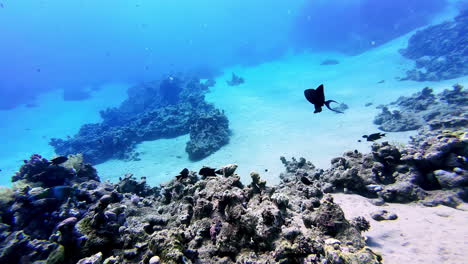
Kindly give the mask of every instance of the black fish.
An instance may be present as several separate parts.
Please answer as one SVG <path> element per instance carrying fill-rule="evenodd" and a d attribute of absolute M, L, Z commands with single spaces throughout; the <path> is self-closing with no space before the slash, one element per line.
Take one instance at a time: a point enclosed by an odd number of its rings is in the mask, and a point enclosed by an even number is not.
<path fill-rule="evenodd" d="M 199 175 L 201 175 L 205 177 L 212 176 L 216 176 L 215 172 L 216 170 L 216 169 L 208 167 L 203 167 L 201 170 L 200 168 Z"/>
<path fill-rule="evenodd" d="M 385 136 L 385 133 L 372 133 L 374 134 L 367 135 L 363 135 L 362 137 L 367 139 L 367 141 L 374 141 L 379 139 Z"/>
<path fill-rule="evenodd" d="M 54 158 L 51 160 L 50 159 L 50 164 L 54 165 L 58 165 L 63 163 L 67 161 L 68 159 L 68 158 L 64 156 L 61 156 Z"/>
<path fill-rule="evenodd" d="M 314 113 L 318 113 L 322 111 L 322 107 L 325 105 L 326 107 L 332 111 L 339 113 L 343 113 L 343 112 L 330 108 L 330 103 L 332 102 L 337 103 L 336 101 L 332 100 L 325 101 L 323 84 L 322 84 L 316 89 L 310 89 L 304 90 L 304 94 L 307 100 L 314 105 L 315 109 Z"/>
<path fill-rule="evenodd" d="M 176 177 L 177 180 L 180 180 L 188 177 L 189 173 L 189 170 L 186 168 L 184 168 Z"/>

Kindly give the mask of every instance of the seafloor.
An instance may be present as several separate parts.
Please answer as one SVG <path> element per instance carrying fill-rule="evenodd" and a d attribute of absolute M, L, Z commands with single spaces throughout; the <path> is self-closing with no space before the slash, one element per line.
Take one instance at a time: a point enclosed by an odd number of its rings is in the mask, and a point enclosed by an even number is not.
<path fill-rule="evenodd" d="M 328 190 L 326 184 L 311 187 L 301 176 L 305 172 L 292 168 L 289 180 L 280 179 L 279 175 L 286 172 L 279 156 L 305 158 L 320 169 L 334 168 L 330 161 L 349 150 L 364 153 L 378 152 L 370 143 L 357 141 L 362 135 L 377 132 L 379 127 L 373 123 L 375 116 L 382 111 L 374 106 L 391 103 L 401 96 L 409 96 L 429 85 L 436 95 L 455 84 L 468 85 L 468 77 L 435 82 L 398 81 L 414 63 L 398 54 L 398 50 L 406 46 L 410 34 L 358 56 L 348 57 L 338 54 L 302 54 L 252 67 L 233 67 L 216 79 L 216 84 L 206 96 L 207 100 L 226 112 L 232 132 L 230 143 L 202 161 L 190 162 L 184 149 L 189 135 L 141 143 L 137 147 L 140 161 L 111 160 L 95 166 L 99 178 L 87 167 L 73 167 L 75 171 L 47 171 L 53 175 L 61 175 L 63 181 L 49 186 L 43 176 L 41 168 L 33 174 L 21 173 L 16 180 L 37 187 L 31 190 L 20 184 L 17 195 L 1 202 L 4 223 L 1 229 L 3 263 L 17 263 L 22 257 L 13 252 L 24 252 L 23 263 L 47 259 L 46 263 L 73 263 L 82 258 L 95 255 L 82 263 L 141 263 L 158 263 L 156 256 L 164 263 L 196 262 L 197 258 L 215 263 L 325 263 L 380 263 L 380 253 L 386 263 L 463 263 L 467 257 L 465 250 L 468 237 L 466 205 L 462 201 L 463 193 L 451 190 L 462 186 L 466 189 L 466 182 L 444 186 L 450 191 L 435 198 L 413 186 L 406 192 L 398 193 L 403 188 L 384 187 L 388 195 L 380 196 L 366 193 L 363 186 L 352 189 L 353 181 L 333 182 L 338 190 Z M 0 184 L 11 185 L 10 178 L 33 152 L 49 159 L 55 154 L 48 142 L 50 138 L 73 136 L 82 124 L 99 121 L 99 110 L 119 104 L 125 97 L 126 84 L 109 84 L 94 92 L 92 98 L 78 102 L 63 101 L 59 92 L 44 95 L 36 108 L 19 108 L 1 112 L 0 137 L 5 139 L 0 150 Z M 312 106 L 303 98 L 303 89 L 315 87 L 322 83 L 326 86 L 326 97 L 348 104 L 349 109 L 342 115 L 327 111 L 314 115 Z M 231 163 L 238 164 L 237 176 L 196 179 L 195 174 L 180 181 L 173 179 L 185 167 L 195 172 L 205 165 L 218 168 Z M 417 131 L 387 133 L 385 140 L 396 146 L 404 145 Z M 382 209 L 397 215 L 397 220 L 377 221 L 370 214 Z M 466 150 L 466 138 L 457 131 L 451 137 L 440 131 L 434 137 L 443 140 L 459 140 Z M 143 176 L 147 179 L 145 184 L 118 182 L 126 173 L 131 173 L 138 179 Z M 247 81 L 239 86 L 227 86 L 232 71 Z M 51 214 L 35 219 L 26 217 L 33 212 L 43 213 L 42 208 Z M 325 59 L 337 59 L 340 64 L 320 65 Z M 333 194 L 334 202 L 326 193 L 341 190 L 348 193 Z M 252 171 L 260 172 L 261 180 L 251 175 Z M 162 183 L 168 183 L 160 188 L 149 188 Z M 48 227 L 39 232 L 35 229 L 42 225 Z M 439 141 L 435 139 L 427 145 L 437 145 Z M 395 177 L 400 183 L 408 179 Z M 395 199 L 389 193 L 398 192 Z M 395 167 L 392 172 L 402 173 Z M 64 215 L 51 215 L 56 212 Z"/>

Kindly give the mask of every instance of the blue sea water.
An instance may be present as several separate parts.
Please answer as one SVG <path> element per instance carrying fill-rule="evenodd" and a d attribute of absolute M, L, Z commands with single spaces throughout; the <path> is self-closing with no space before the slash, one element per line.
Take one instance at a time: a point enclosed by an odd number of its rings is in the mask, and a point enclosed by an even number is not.
<path fill-rule="evenodd" d="M 142 154 L 140 161 L 111 160 L 97 166 L 101 178 L 115 181 L 126 172 L 148 177 L 150 183 L 159 183 L 169 180 L 185 166 L 195 170 L 204 165 L 218 166 L 229 163 L 238 163 L 240 173 L 246 178 L 251 170 L 264 171 L 267 179 L 275 183 L 282 168 L 278 156 L 305 156 L 321 167 L 327 167 L 330 159 L 351 148 L 366 150 L 370 146 L 356 143 L 355 139 L 376 129 L 371 121 L 377 110 L 362 107 L 366 102 L 387 103 L 394 98 L 418 90 L 426 85 L 439 89 L 447 88 L 455 82 L 466 83 L 466 76 L 455 80 L 432 82 L 397 82 L 394 77 L 402 77 L 413 63 L 398 53 L 398 49 L 405 48 L 409 37 L 418 29 L 455 16 L 460 8 L 466 8 L 466 1 L 432 0 L 393 1 L 357 0 L 292 0 L 189 1 L 145 0 L 134 1 L 112 0 L 92 1 L 26 0 L 20 1 L 0 0 L 0 170 L 0 185 L 10 185 L 10 178 L 26 158 L 35 152 L 49 158 L 55 156 L 54 149 L 47 144 L 51 138 L 73 136 L 83 124 L 100 122 L 99 110 L 119 105 L 126 97 L 128 87 L 179 72 L 190 72 L 202 78 L 215 78 L 217 83 L 206 96 L 207 100 L 226 112 L 232 131 L 230 143 L 206 159 L 195 162 L 189 160 L 184 150 L 187 136 L 141 143 L 137 148 Z M 351 109 L 342 117 L 328 111 L 314 116 L 312 108 L 303 97 L 303 89 L 318 87 L 321 82 L 325 84 L 327 96 L 348 105 Z M 245 84 L 233 88 L 225 84 L 233 72 L 247 79 Z M 406 140 L 410 134 L 388 135 L 391 140 Z M 327 59 L 339 60 L 339 65 L 319 65 Z M 382 86 L 375 84 L 384 79 Z"/>

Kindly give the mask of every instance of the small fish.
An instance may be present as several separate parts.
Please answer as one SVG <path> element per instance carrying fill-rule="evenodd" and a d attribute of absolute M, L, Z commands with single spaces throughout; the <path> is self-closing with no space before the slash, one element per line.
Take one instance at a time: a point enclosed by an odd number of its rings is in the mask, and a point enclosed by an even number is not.
<path fill-rule="evenodd" d="M 372 133 L 374 134 L 367 135 L 363 135 L 362 137 L 367 139 L 367 141 L 374 141 L 380 139 L 385 136 L 385 133 Z"/>
<path fill-rule="evenodd" d="M 189 173 L 189 170 L 186 168 L 184 168 L 176 177 L 177 180 L 180 180 L 188 177 Z"/>
<path fill-rule="evenodd" d="M 339 113 L 343 113 L 343 112 L 330 108 L 330 103 L 332 102 L 337 103 L 336 101 L 332 100 L 325 101 L 324 92 L 324 87 L 322 83 L 317 89 L 308 89 L 304 90 L 304 94 L 307 100 L 314 105 L 315 109 L 314 113 L 318 113 L 322 111 L 322 107 L 325 105 L 329 110 Z"/>
<path fill-rule="evenodd" d="M 386 82 L 384 81 L 386 80 L 382 80 L 376 83 L 380 84 Z"/>
<path fill-rule="evenodd" d="M 50 164 L 54 165 L 58 165 L 63 163 L 67 161 L 68 159 L 68 158 L 64 156 L 60 156 L 55 158 L 54 158 L 50 160 Z"/>
<path fill-rule="evenodd" d="M 98 143 L 102 144 L 103 142 L 103 140 L 102 139 L 98 139 Z"/>
<path fill-rule="evenodd" d="M 199 175 L 201 175 L 205 177 L 212 176 L 216 176 L 216 172 L 215 174 L 216 169 L 208 167 L 206 167 L 204 166 L 201 170 L 200 168 Z"/>

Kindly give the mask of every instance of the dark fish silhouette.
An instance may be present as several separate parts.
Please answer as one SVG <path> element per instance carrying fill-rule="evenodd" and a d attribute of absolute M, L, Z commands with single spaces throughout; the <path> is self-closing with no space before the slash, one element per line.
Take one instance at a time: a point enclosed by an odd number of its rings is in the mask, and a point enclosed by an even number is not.
<path fill-rule="evenodd" d="M 323 84 L 322 84 L 316 89 L 308 89 L 304 91 L 304 94 L 307 100 L 314 105 L 315 109 L 314 113 L 318 113 L 322 111 L 322 107 L 325 105 L 329 110 L 339 113 L 343 113 L 343 112 L 330 108 L 330 103 L 332 102 L 337 103 L 336 101 L 332 100 L 325 101 Z"/>
<path fill-rule="evenodd" d="M 188 177 L 189 173 L 189 170 L 186 168 L 184 168 L 176 177 L 177 180 L 180 180 Z"/>
<path fill-rule="evenodd" d="M 200 168 L 199 175 L 201 175 L 205 177 L 212 176 L 216 176 L 216 172 L 215 174 L 216 169 L 208 167 L 203 167 L 201 170 Z"/>
<path fill-rule="evenodd" d="M 367 141 L 374 141 L 379 139 L 385 136 L 385 133 L 372 133 L 374 134 L 367 135 L 363 135 L 362 137 L 367 139 Z"/>
<path fill-rule="evenodd" d="M 54 158 L 51 160 L 50 159 L 50 164 L 54 165 L 58 165 L 63 163 L 67 161 L 68 159 L 68 158 L 64 156 L 61 156 Z"/>

